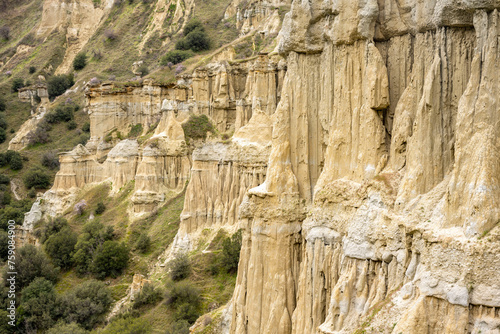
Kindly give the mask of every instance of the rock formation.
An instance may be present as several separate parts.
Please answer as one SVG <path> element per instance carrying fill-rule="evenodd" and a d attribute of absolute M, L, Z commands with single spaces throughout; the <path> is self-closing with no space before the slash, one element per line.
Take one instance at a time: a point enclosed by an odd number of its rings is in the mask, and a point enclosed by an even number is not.
<path fill-rule="evenodd" d="M 231 304 L 233 317 L 229 333 L 349 333 L 359 328 L 387 333 L 493 333 L 498 331 L 499 275 L 496 269 L 500 261 L 498 244 L 497 158 L 496 77 L 489 75 L 497 65 L 498 29 L 496 4 L 476 1 L 414 1 L 403 4 L 393 1 L 340 1 L 330 3 L 294 1 L 281 29 L 279 50 L 287 59 L 287 70 L 274 120 L 272 146 L 265 183 L 249 191 L 240 208 L 239 226 L 245 230 L 236 289 Z"/>

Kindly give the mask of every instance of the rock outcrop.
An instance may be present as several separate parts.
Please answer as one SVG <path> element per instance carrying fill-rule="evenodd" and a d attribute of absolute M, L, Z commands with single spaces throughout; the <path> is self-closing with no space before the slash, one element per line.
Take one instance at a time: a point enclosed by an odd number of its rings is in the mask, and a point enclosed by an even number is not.
<path fill-rule="evenodd" d="M 279 104 L 274 115 L 273 138 L 265 183 L 248 191 L 240 210 L 239 226 L 245 230 L 235 293 L 231 303 L 232 314 L 231 333 L 350 333 L 358 328 L 388 333 L 472 333 L 498 331 L 499 316 L 494 309 L 500 307 L 498 266 L 500 259 L 498 244 L 498 175 L 496 102 L 497 78 L 493 75 L 498 53 L 497 3 L 475 1 L 413 1 L 403 5 L 394 1 L 340 1 L 331 3 L 294 1 L 281 29 L 279 50 L 287 59 L 287 69 Z"/>

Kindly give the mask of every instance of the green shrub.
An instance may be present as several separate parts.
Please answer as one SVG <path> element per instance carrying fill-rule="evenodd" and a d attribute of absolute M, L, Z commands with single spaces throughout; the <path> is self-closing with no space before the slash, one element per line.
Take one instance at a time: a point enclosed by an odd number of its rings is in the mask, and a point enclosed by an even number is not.
<path fill-rule="evenodd" d="M 145 284 L 142 289 L 140 293 L 136 296 L 133 305 L 133 309 L 138 309 L 145 306 L 153 306 L 157 304 L 162 298 L 162 292 L 158 289 L 157 289 L 151 284 Z"/>
<path fill-rule="evenodd" d="M 17 93 L 19 89 L 23 88 L 25 85 L 24 80 L 21 78 L 14 78 L 12 82 L 11 88 L 12 92 Z"/>
<path fill-rule="evenodd" d="M 0 184 L 4 184 L 6 185 L 10 183 L 10 178 L 8 176 L 1 174 L 0 175 Z"/>
<path fill-rule="evenodd" d="M 3 118 L 3 114 L 0 114 L 0 128 L 4 130 L 6 130 L 8 126 L 8 125 L 4 117 Z"/>
<path fill-rule="evenodd" d="M 88 272 L 98 249 L 100 249 L 103 243 L 113 238 L 113 229 L 110 225 L 106 227 L 97 221 L 89 221 L 84 227 L 82 232 L 79 236 L 75 249 L 75 253 L 73 259 L 76 266 L 76 270 L 80 275 Z"/>
<path fill-rule="evenodd" d="M 39 167 L 33 167 L 23 176 L 23 181 L 25 185 L 28 189 L 33 187 L 39 189 L 48 189 L 51 184 L 51 180 L 50 175 L 45 172 L 44 170 Z"/>
<path fill-rule="evenodd" d="M 188 50 L 190 49 L 187 43 L 186 42 L 185 38 L 178 40 L 175 45 L 175 49 L 178 50 Z"/>
<path fill-rule="evenodd" d="M 2 112 L 6 110 L 6 105 L 5 101 L 1 96 L 0 99 L 0 112 Z"/>
<path fill-rule="evenodd" d="M 36 71 L 36 67 L 34 66 L 30 66 L 29 69 L 29 74 L 34 74 Z"/>
<path fill-rule="evenodd" d="M 90 132 L 90 124 L 91 123 L 88 122 L 84 123 L 82 127 L 82 131 L 86 132 Z"/>
<path fill-rule="evenodd" d="M 100 201 L 97 205 L 97 207 L 95 211 L 96 214 L 99 215 L 103 213 L 106 209 L 106 206 L 101 202 Z"/>
<path fill-rule="evenodd" d="M 4 142 L 5 142 L 5 141 L 7 137 L 5 129 L 1 128 L 0 129 L 0 144 Z"/>
<path fill-rule="evenodd" d="M 86 66 L 87 62 L 87 57 L 85 53 L 78 53 L 73 61 L 73 69 L 76 71 L 78 71 L 82 69 Z"/>
<path fill-rule="evenodd" d="M 13 152 L 12 153 L 11 155 L 7 157 L 10 167 L 13 170 L 20 170 L 23 168 L 23 164 L 21 155 L 18 152 L 12 151 L 7 151 L 7 154 L 9 154 L 9 152 Z"/>
<path fill-rule="evenodd" d="M 204 50 L 208 50 L 210 47 L 210 40 L 208 36 L 204 31 L 197 29 L 188 34 L 185 38 L 185 43 L 187 47 L 195 52 L 203 51 Z"/>
<path fill-rule="evenodd" d="M 28 192 L 28 197 L 33 199 L 34 198 L 36 197 L 36 190 L 33 186 Z"/>
<path fill-rule="evenodd" d="M 147 334 L 151 333 L 151 324 L 144 319 L 138 318 L 127 317 L 125 318 L 119 318 L 113 321 L 100 333 L 103 334 Z"/>
<path fill-rule="evenodd" d="M 68 121 L 67 128 L 69 130 L 73 130 L 77 128 L 77 123 L 73 120 L 69 122 Z"/>
<path fill-rule="evenodd" d="M 229 273 L 235 273 L 237 272 L 240 254 L 242 243 L 242 231 L 240 230 L 234 234 L 233 234 L 231 238 L 226 238 L 223 242 L 223 246 L 221 254 L 222 256 L 221 263 L 223 268 Z"/>
<path fill-rule="evenodd" d="M 180 320 L 171 324 L 167 329 L 166 334 L 190 334 L 189 326 L 190 328 L 190 326 L 188 322 L 184 320 Z"/>
<path fill-rule="evenodd" d="M 175 46 L 176 50 L 188 50 L 190 49 L 196 52 L 204 50 L 208 50 L 210 47 L 210 40 L 202 24 L 199 20 L 194 19 L 189 22 L 185 27 L 183 33 L 185 37 L 177 42 Z"/>
<path fill-rule="evenodd" d="M 79 325 L 73 322 L 74 323 L 67 324 L 63 322 L 60 322 L 46 332 L 46 334 L 87 334 L 88 332 L 80 327 Z"/>
<path fill-rule="evenodd" d="M 73 257 L 77 241 L 77 237 L 76 233 L 72 232 L 71 227 L 65 227 L 60 231 L 52 235 L 48 238 L 44 244 L 45 252 L 50 256 L 54 263 L 56 265 L 62 268 L 68 268 L 72 266 L 73 262 Z"/>
<path fill-rule="evenodd" d="M 62 296 L 60 299 L 62 314 L 62 318 L 67 322 L 74 322 L 89 330 L 105 319 L 105 315 L 109 309 L 113 301 L 109 290 L 103 282 L 92 280 L 83 283 Z"/>
<path fill-rule="evenodd" d="M 191 115 L 187 122 L 182 125 L 186 138 L 199 139 L 206 139 L 208 131 L 215 132 L 213 125 L 205 114 L 200 115 Z"/>
<path fill-rule="evenodd" d="M 6 231 L 2 230 L 0 230 L 0 257 L 1 261 L 5 261 L 7 260 L 8 252 L 8 240 L 9 242 L 8 234 Z"/>
<path fill-rule="evenodd" d="M 1 221 L 0 222 L 3 229 L 6 229 L 7 225 L 8 220 L 13 220 L 18 224 L 22 224 L 22 223 L 24 219 L 24 213 L 20 208 L 16 208 L 11 206 L 6 206 L 5 208 L 1 209 L 0 210 L 0 217 Z"/>
<path fill-rule="evenodd" d="M 63 94 L 69 88 L 74 85 L 74 78 L 72 74 L 68 74 L 70 75 L 60 75 L 51 77 L 48 81 L 48 83 L 47 81 L 49 98 L 52 99 Z"/>
<path fill-rule="evenodd" d="M 144 76 L 145 76 L 149 74 L 149 70 L 146 64 L 144 64 L 140 66 L 137 70 L 137 72 L 138 72 L 142 73 L 139 75 Z"/>
<path fill-rule="evenodd" d="M 85 134 L 81 134 L 78 138 L 78 140 L 77 144 L 80 144 L 85 146 L 89 139 L 90 139 L 90 135 L 87 133 L 83 133 Z"/>
<path fill-rule="evenodd" d="M 108 276 L 117 277 L 126 266 L 127 266 L 129 257 L 129 251 L 124 243 L 119 243 L 116 241 L 105 241 L 101 247 L 97 250 L 91 265 L 90 269 L 98 278 L 103 279 Z"/>
<path fill-rule="evenodd" d="M 166 303 L 173 311 L 174 318 L 178 321 L 180 320 L 184 320 L 191 324 L 195 322 L 197 318 L 201 315 L 201 297 L 199 289 L 191 285 L 191 283 L 187 281 L 183 281 L 171 285 L 168 289 L 166 295 Z"/>
<path fill-rule="evenodd" d="M 69 227 L 69 223 L 65 218 L 61 217 L 57 217 L 55 218 L 51 218 L 35 231 L 35 236 L 37 236 L 43 245 L 51 236 L 56 234 L 64 229 Z"/>
<path fill-rule="evenodd" d="M 191 272 L 191 266 L 190 261 L 186 253 L 178 253 L 174 259 L 169 262 L 168 266 L 170 271 L 170 275 L 172 280 L 177 281 L 187 278 Z"/>
<path fill-rule="evenodd" d="M 0 38 L 6 41 L 10 39 L 10 27 L 6 25 L 5 25 L 1 27 L 0 28 Z"/>
<path fill-rule="evenodd" d="M 150 237 L 145 233 L 142 233 L 137 240 L 135 244 L 135 249 L 142 253 L 144 253 L 148 251 L 151 243 Z"/>
<path fill-rule="evenodd" d="M 53 284 L 52 282 L 42 277 L 34 279 L 27 287 L 22 290 L 21 305 L 20 309 L 23 316 L 23 320 L 25 328 L 35 328 L 38 330 L 45 330 L 49 328 L 54 324 L 56 315 L 56 295 Z"/>
<path fill-rule="evenodd" d="M 183 32 L 184 36 L 186 36 L 190 33 L 195 30 L 199 30 L 204 31 L 204 28 L 202 22 L 197 19 L 193 19 L 189 21 L 184 28 Z"/>
<path fill-rule="evenodd" d="M 16 270 L 17 274 L 16 279 L 16 283 L 18 291 L 26 287 L 38 277 L 42 277 L 54 283 L 57 281 L 59 270 L 55 268 L 46 255 L 33 245 L 25 245 L 16 251 Z M 4 280 L 6 286 L 8 283 L 5 279 L 8 275 L 8 269 L 6 268 L 4 272 Z"/>
<path fill-rule="evenodd" d="M 128 135 L 128 138 L 134 138 L 139 137 L 143 130 L 143 128 L 142 124 L 139 123 L 131 127 L 131 129 Z"/>
<path fill-rule="evenodd" d="M 166 66 L 168 65 L 168 63 L 176 64 L 180 63 L 189 58 L 193 56 L 193 53 L 190 51 L 177 50 L 173 50 L 168 52 L 167 52 L 165 56 L 161 59 L 161 65 Z"/>
<path fill-rule="evenodd" d="M 79 110 L 79 106 L 75 104 L 71 103 L 68 104 L 60 105 L 55 108 L 55 110 L 49 113 L 45 116 L 45 120 L 50 124 L 56 124 L 62 122 L 68 122 L 73 120 L 74 116 L 74 112 Z M 74 127 L 75 129 L 76 127 L 76 122 Z"/>

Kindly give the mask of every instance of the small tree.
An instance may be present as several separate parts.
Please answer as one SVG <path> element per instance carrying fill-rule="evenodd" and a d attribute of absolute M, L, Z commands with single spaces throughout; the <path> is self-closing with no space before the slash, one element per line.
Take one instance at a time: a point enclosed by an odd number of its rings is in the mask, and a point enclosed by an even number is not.
<path fill-rule="evenodd" d="M 84 123 L 82 127 L 82 131 L 86 132 L 90 132 L 90 124 L 91 123 L 88 122 Z"/>
<path fill-rule="evenodd" d="M 99 250 L 98 249 L 95 255 L 90 269 L 97 277 L 102 279 L 108 276 L 117 277 L 121 272 L 127 265 L 129 257 L 129 252 L 127 248 L 124 243 L 119 243 L 115 241 L 106 241 Z"/>
<path fill-rule="evenodd" d="M 40 228 L 35 231 L 36 236 L 39 238 L 42 244 L 46 242 L 51 236 L 56 234 L 62 230 L 69 227 L 69 223 L 65 218 L 61 217 L 51 218 L 46 222 Z"/>
<path fill-rule="evenodd" d="M 38 277 L 42 277 L 54 283 L 57 281 L 59 270 L 55 268 L 45 254 L 33 245 L 25 245 L 16 252 L 16 268 L 17 272 L 16 283 L 19 290 L 27 286 Z M 6 285 L 9 284 L 6 280 L 8 271 L 7 267 L 4 272 L 4 281 Z"/>
<path fill-rule="evenodd" d="M 189 21 L 184 28 L 183 32 L 184 36 L 186 36 L 190 33 L 195 30 L 199 30 L 204 31 L 204 28 L 202 22 L 197 19 L 193 19 Z"/>
<path fill-rule="evenodd" d="M 39 167 L 33 167 L 26 173 L 23 179 L 25 185 L 28 189 L 33 187 L 35 188 L 42 189 L 46 189 L 50 186 L 51 182 L 50 180 L 50 176 Z"/>
<path fill-rule="evenodd" d="M 60 322 L 46 332 L 46 334 L 88 334 L 88 332 L 82 328 L 77 324 L 73 322 L 74 323 L 67 324 L 63 322 Z"/>
<path fill-rule="evenodd" d="M 136 70 L 142 74 L 139 74 L 143 77 L 149 74 L 149 70 L 146 64 L 144 64 L 140 66 L 140 67 Z"/>
<path fill-rule="evenodd" d="M 222 258 L 221 263 L 222 261 L 222 267 L 229 273 L 236 273 L 238 266 L 240 254 L 242 243 L 242 231 L 240 230 L 234 234 L 233 234 L 231 238 L 227 238 L 223 241 Z"/>
<path fill-rule="evenodd" d="M 3 230 L 0 230 L 0 259 L 3 261 L 7 260 L 8 252 L 8 244 L 9 238 L 7 232 Z"/>
<path fill-rule="evenodd" d="M 202 30 L 196 29 L 188 34 L 185 39 L 185 42 L 188 48 L 196 52 L 197 52 L 210 49 L 210 40 L 207 34 Z"/>
<path fill-rule="evenodd" d="M 23 163 L 21 155 L 17 152 L 8 150 L 10 151 L 7 151 L 5 157 L 9 164 L 11 169 L 14 170 L 19 170 L 23 168 Z"/>
<path fill-rule="evenodd" d="M 5 101 L 1 96 L 0 99 L 0 112 L 2 112 L 6 110 L 6 105 Z"/>
<path fill-rule="evenodd" d="M 99 215 L 103 213 L 106 209 L 106 206 L 101 202 L 100 201 L 97 205 L 97 207 L 95 211 L 96 214 Z"/>
<path fill-rule="evenodd" d="M 77 123 L 73 120 L 69 122 L 68 121 L 67 128 L 69 130 L 73 130 L 77 128 Z"/>
<path fill-rule="evenodd" d="M 12 84 L 11 88 L 12 92 L 17 93 L 19 89 L 24 87 L 24 80 L 21 78 L 14 78 L 12 82 Z"/>
<path fill-rule="evenodd" d="M 60 300 L 61 305 L 62 317 L 65 321 L 70 323 L 73 322 L 77 323 L 86 329 L 90 330 L 97 324 L 103 321 L 106 313 L 109 309 L 113 301 L 110 291 L 102 282 L 93 280 L 82 283 L 75 288 L 62 296 Z"/>
<path fill-rule="evenodd" d="M 161 65 L 170 67 L 168 69 L 172 69 L 173 65 L 180 63 L 189 58 L 193 56 L 193 52 L 186 50 L 173 50 L 168 52 L 167 52 L 163 58 L 161 60 Z"/>
<path fill-rule="evenodd" d="M 72 74 L 68 74 L 70 75 L 60 75 L 51 77 L 47 82 L 49 98 L 53 99 L 58 96 L 61 95 L 74 84 L 74 78 Z"/>
<path fill-rule="evenodd" d="M 191 272 L 191 265 L 187 254 L 183 253 L 179 253 L 174 259 L 170 261 L 168 265 L 170 270 L 170 275 L 173 281 L 178 281 L 187 278 Z"/>
<path fill-rule="evenodd" d="M 24 325 L 28 328 L 36 328 L 40 330 L 48 329 L 54 324 L 54 320 L 56 313 L 56 295 L 53 284 L 52 282 L 42 277 L 37 278 L 28 286 L 22 291 L 21 306 L 23 315 Z"/>
<path fill-rule="evenodd" d="M 138 309 L 142 307 L 150 305 L 153 306 L 157 304 L 162 298 L 162 292 L 151 284 L 147 283 L 149 284 L 145 284 L 140 292 L 135 298 L 133 305 L 133 309 Z"/>
<path fill-rule="evenodd" d="M 48 238 L 44 244 L 45 251 L 46 251 L 56 265 L 62 268 L 68 268 L 72 266 L 73 262 L 73 257 L 77 240 L 77 235 L 73 232 L 72 232 L 70 227 L 66 227 L 57 233 L 52 235 Z"/>
<path fill-rule="evenodd" d="M 199 289 L 191 285 L 189 281 L 184 281 L 173 284 L 167 289 L 166 298 L 166 304 L 174 310 L 174 317 L 177 321 L 184 320 L 192 324 L 201 314 L 201 297 Z"/>
<path fill-rule="evenodd" d="M 142 233 L 137 240 L 135 244 L 135 249 L 142 253 L 143 253 L 147 252 L 150 246 L 151 241 L 149 236 L 145 233 Z"/>
<path fill-rule="evenodd" d="M 5 40 L 9 40 L 10 38 L 10 28 L 8 26 L 4 25 L 5 26 L 0 27 L 0 38 L 1 38 Z"/>
<path fill-rule="evenodd" d="M 30 66 L 29 69 L 29 74 L 34 74 L 36 71 L 36 67 L 34 66 Z"/>
<path fill-rule="evenodd" d="M 5 130 L 6 129 L 0 128 L 0 143 L 6 142 L 5 141 L 7 137 Z"/>
<path fill-rule="evenodd" d="M 78 71 L 82 69 L 86 66 L 87 62 L 87 57 L 85 53 L 78 53 L 73 62 L 73 67 L 75 71 Z"/>

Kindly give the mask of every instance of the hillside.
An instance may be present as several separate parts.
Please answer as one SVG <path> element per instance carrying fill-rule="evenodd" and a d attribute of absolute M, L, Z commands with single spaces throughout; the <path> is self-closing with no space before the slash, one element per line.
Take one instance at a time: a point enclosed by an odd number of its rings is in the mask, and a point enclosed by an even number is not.
<path fill-rule="evenodd" d="M 430 333 L 500 333 L 500 273 L 500 239 L 498 94 L 498 4 L 493 1 L 374 1 L 147 0 L 0 0 L 0 252 L 4 275 L 0 303 L 6 310 L 12 297 L 8 297 L 8 219 L 16 220 L 16 325 L 0 327 L 4 333 L 226 333 L 237 334 Z"/>

